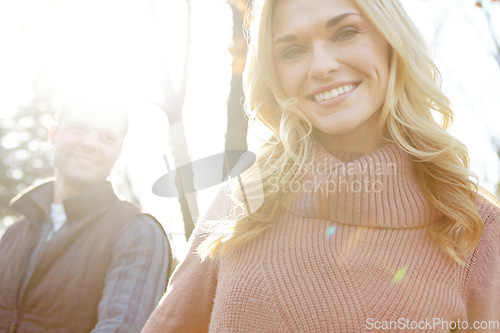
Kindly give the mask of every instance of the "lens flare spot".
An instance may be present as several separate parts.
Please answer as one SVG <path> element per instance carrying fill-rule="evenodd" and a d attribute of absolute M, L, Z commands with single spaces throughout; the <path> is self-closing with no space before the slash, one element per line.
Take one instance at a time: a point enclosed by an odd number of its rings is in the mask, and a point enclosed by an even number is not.
<path fill-rule="evenodd" d="M 408 270 L 408 267 L 406 266 L 402 266 L 394 275 L 392 281 L 392 283 L 397 284 L 401 282 L 405 277 Z"/>
<path fill-rule="evenodd" d="M 327 227 L 326 233 L 326 237 L 329 239 L 335 234 L 336 230 L 336 226 L 331 226 Z"/>

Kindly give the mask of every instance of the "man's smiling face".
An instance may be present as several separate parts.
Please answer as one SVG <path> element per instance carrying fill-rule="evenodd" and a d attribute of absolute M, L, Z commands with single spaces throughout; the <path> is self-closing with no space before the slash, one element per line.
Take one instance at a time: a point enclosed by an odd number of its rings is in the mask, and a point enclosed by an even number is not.
<path fill-rule="evenodd" d="M 56 178 L 70 186 L 83 189 L 89 187 L 106 180 L 120 154 L 123 140 L 126 130 L 126 117 L 115 110 L 110 112 L 105 109 L 94 108 L 90 109 L 77 105 L 61 119 L 61 123 L 54 129 L 51 135 L 51 140 L 54 147 L 54 161 L 56 172 Z"/>

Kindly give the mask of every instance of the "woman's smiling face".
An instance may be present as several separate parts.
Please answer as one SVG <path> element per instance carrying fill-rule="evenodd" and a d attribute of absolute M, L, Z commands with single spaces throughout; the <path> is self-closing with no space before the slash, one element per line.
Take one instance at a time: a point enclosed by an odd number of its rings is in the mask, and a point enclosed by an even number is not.
<path fill-rule="evenodd" d="M 319 132 L 319 139 L 325 146 L 335 150 L 371 151 L 377 148 L 380 143 L 378 137 L 378 117 L 386 96 L 389 75 L 390 47 L 352 0 L 278 0 L 274 9 L 272 27 L 273 57 L 279 80 L 286 95 L 299 99 L 299 106 Z"/>

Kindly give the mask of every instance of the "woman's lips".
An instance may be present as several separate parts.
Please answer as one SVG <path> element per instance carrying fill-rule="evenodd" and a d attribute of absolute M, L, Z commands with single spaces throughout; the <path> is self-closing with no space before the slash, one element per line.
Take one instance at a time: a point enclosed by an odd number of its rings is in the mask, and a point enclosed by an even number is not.
<path fill-rule="evenodd" d="M 319 103 L 332 100 L 350 92 L 354 90 L 359 84 L 359 82 L 349 82 L 347 83 L 335 84 L 333 87 L 323 88 L 311 95 L 310 95 L 308 99 Z"/>

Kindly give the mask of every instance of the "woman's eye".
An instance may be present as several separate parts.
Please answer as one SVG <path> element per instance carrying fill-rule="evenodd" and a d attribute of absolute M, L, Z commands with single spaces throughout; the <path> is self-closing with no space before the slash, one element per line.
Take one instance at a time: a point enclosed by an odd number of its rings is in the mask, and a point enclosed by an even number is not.
<path fill-rule="evenodd" d="M 346 28 L 339 30 L 335 36 L 335 39 L 341 41 L 350 39 L 354 37 L 359 34 L 359 30 L 351 27 Z"/>
<path fill-rule="evenodd" d="M 292 47 L 287 49 L 282 53 L 282 58 L 285 59 L 293 59 L 298 57 L 304 53 L 304 51 L 302 48 L 296 47 Z"/>

